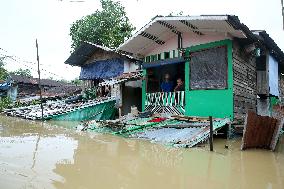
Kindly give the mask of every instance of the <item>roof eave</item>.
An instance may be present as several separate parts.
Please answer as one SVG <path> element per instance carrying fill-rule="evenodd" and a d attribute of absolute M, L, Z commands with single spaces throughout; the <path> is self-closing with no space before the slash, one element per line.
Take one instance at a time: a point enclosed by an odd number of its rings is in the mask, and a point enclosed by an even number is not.
<path fill-rule="evenodd" d="M 245 36 L 248 43 L 258 42 L 259 39 L 251 32 L 247 26 L 241 23 L 237 16 L 233 15 L 203 15 L 199 16 L 157 16 L 154 18 L 147 24 L 134 34 L 132 37 L 127 40 L 117 48 L 120 51 L 131 54 L 133 56 L 134 56 L 132 52 L 125 52 L 124 46 L 125 46 L 153 24 L 154 23 L 158 21 L 180 20 L 188 20 L 186 21 L 195 20 L 216 20 L 225 21 L 230 25 L 236 30 L 241 30 L 244 35 Z"/>

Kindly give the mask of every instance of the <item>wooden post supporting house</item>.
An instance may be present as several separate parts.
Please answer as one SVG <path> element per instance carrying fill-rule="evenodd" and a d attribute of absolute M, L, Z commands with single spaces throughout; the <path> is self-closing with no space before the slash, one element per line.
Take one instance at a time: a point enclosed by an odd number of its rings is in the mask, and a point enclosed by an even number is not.
<path fill-rule="evenodd" d="M 210 135 L 209 139 L 210 147 L 210 151 L 213 151 L 213 121 L 212 116 L 209 116 L 210 126 Z"/>

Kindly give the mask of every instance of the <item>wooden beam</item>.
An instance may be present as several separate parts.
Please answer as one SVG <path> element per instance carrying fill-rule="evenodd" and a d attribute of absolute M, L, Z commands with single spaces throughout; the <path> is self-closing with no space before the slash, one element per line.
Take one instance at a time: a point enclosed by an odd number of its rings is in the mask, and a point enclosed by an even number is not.
<path fill-rule="evenodd" d="M 177 30 L 178 29 L 174 26 L 164 21 L 157 21 L 158 23 L 165 27 L 169 29 L 174 33 L 177 35 L 181 35 L 181 32 Z"/>
<path fill-rule="evenodd" d="M 193 32 L 198 35 L 205 35 L 203 33 L 199 31 L 198 27 L 197 27 L 193 25 L 189 22 L 185 20 L 180 20 L 180 22 L 184 24 L 190 28 L 192 32 Z"/>
<path fill-rule="evenodd" d="M 140 35 L 151 40 L 155 41 L 157 44 L 162 45 L 166 42 L 164 41 L 159 39 L 158 37 L 151 34 L 143 31 L 143 32 L 140 33 L 139 35 Z"/>

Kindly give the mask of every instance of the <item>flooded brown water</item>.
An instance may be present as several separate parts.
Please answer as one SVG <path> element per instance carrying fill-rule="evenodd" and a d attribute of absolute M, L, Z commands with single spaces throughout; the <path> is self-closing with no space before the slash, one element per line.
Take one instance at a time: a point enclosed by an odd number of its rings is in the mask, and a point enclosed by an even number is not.
<path fill-rule="evenodd" d="M 41 123 L 0 116 L 0 188 L 6 189 L 15 188 L 52 188 L 81 189 L 90 188 L 109 189 L 160 188 L 165 189 L 194 188 L 221 189 L 225 188 L 248 189 L 284 189 L 284 142 L 282 138 L 276 153 L 268 151 L 256 150 L 240 151 L 240 140 L 230 140 L 218 139 L 214 140 L 215 152 L 209 152 L 207 147 L 188 149 L 177 149 L 147 142 L 141 140 L 127 139 L 111 135 L 78 133 L 73 130 Z M 225 143 L 230 149 L 224 148 Z M 68 126 L 65 122 L 63 125 Z"/>

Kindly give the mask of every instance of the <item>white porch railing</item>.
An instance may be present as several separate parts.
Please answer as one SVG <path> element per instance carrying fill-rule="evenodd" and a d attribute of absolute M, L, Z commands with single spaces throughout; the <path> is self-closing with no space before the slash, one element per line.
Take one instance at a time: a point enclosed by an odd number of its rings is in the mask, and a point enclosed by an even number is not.
<path fill-rule="evenodd" d="M 153 109 L 159 107 L 164 107 L 167 109 L 173 109 L 178 110 L 181 114 L 185 112 L 185 92 L 183 91 L 180 91 L 176 92 L 164 92 L 150 93 L 146 93 L 146 99 L 145 103 L 146 109 L 150 110 L 149 109 L 150 106 L 152 110 Z"/>

